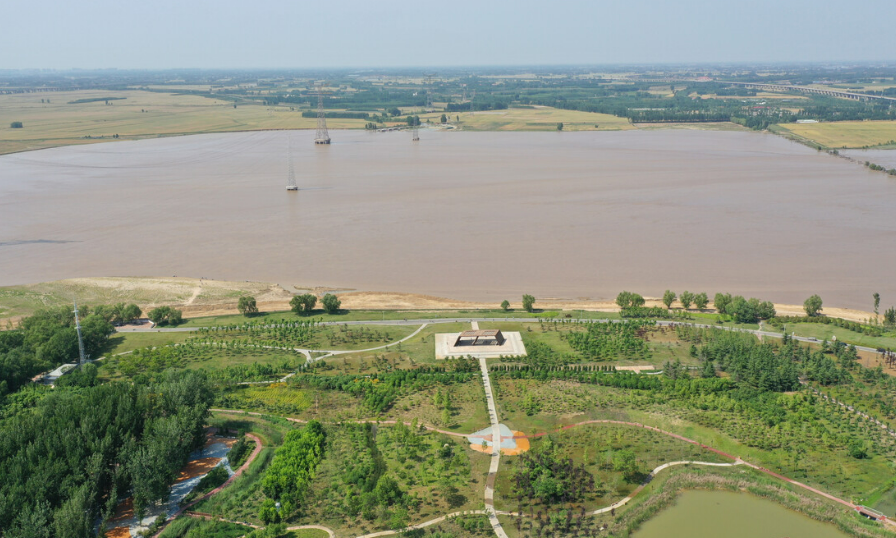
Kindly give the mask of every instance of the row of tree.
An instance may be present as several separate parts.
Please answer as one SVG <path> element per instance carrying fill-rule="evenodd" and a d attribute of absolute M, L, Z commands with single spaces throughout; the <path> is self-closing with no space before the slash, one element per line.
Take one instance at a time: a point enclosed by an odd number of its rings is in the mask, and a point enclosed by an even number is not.
<path fill-rule="evenodd" d="M 259 518 L 266 523 L 272 523 L 288 517 L 301 506 L 306 497 L 318 465 L 323 457 L 325 446 L 325 436 L 322 424 L 317 421 L 310 421 L 302 430 L 293 430 L 288 433 L 281 447 L 276 450 L 273 460 L 268 467 L 262 480 L 262 490 L 267 497 L 260 507 Z M 279 511 L 275 505 L 280 502 Z"/>
<path fill-rule="evenodd" d="M 295 313 L 302 315 L 309 315 L 313 312 L 318 300 L 317 296 L 312 294 L 295 295 L 290 301 L 291 310 Z M 321 299 L 321 303 L 327 314 L 335 314 L 341 309 L 341 301 L 335 294 L 326 293 Z"/>

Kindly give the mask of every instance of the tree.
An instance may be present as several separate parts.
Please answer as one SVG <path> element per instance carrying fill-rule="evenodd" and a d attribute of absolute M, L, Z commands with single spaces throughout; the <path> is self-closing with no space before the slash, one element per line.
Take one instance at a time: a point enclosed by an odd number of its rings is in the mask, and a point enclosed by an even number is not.
<path fill-rule="evenodd" d="M 505 300 L 503 300 L 500 306 L 504 312 L 508 311 L 510 307 L 510 305 L 509 301 Z"/>
<path fill-rule="evenodd" d="M 446 114 L 443 113 L 441 116 L 440 121 L 442 124 L 447 123 L 448 119 L 446 115 Z"/>
<path fill-rule="evenodd" d="M 892 307 L 885 311 L 884 318 L 886 324 L 891 326 L 896 325 L 896 307 Z"/>
<path fill-rule="evenodd" d="M 613 459 L 613 469 L 618 472 L 622 473 L 626 480 L 631 480 L 637 477 L 639 471 L 635 453 L 627 449 L 614 452 Z"/>
<path fill-rule="evenodd" d="M 679 300 L 686 311 L 692 303 L 694 298 L 694 294 L 686 290 L 680 294 Z"/>
<path fill-rule="evenodd" d="M 856 459 L 864 459 L 868 457 L 867 451 L 865 447 L 863 442 L 859 440 L 852 440 L 849 444 L 847 449 L 850 456 Z"/>
<path fill-rule="evenodd" d="M 531 295 L 525 293 L 522 297 L 522 305 L 524 309 L 528 312 L 533 312 L 534 308 L 535 298 Z"/>
<path fill-rule="evenodd" d="M 561 122 L 560 121 L 557 125 L 557 129 L 558 131 L 562 131 L 564 127 L 564 124 Z"/>
<path fill-rule="evenodd" d="M 708 296 L 705 292 L 701 292 L 693 296 L 694 303 L 698 310 L 702 310 L 706 309 L 708 302 Z"/>
<path fill-rule="evenodd" d="M 130 323 L 138 319 L 142 315 L 142 311 L 137 305 L 132 303 L 124 307 L 121 311 L 121 321 L 124 323 Z"/>
<path fill-rule="evenodd" d="M 259 509 L 259 519 L 266 524 L 276 523 L 279 519 L 279 514 L 276 508 L 275 500 L 268 498 L 263 501 Z"/>
<path fill-rule="evenodd" d="M 874 306 L 874 310 L 875 316 L 877 316 L 879 312 L 880 298 L 880 294 L 876 292 L 873 294 Z"/>
<path fill-rule="evenodd" d="M 19 129 L 23 128 L 23 123 L 20 121 L 13 121 L 15 122 L 11 122 L 10 127 L 11 128 L 15 129 Z"/>
<path fill-rule="evenodd" d="M 291 310 L 297 314 L 310 314 L 316 305 L 317 301 L 317 297 L 312 294 L 304 294 L 302 295 L 294 296 L 290 301 Z"/>
<path fill-rule="evenodd" d="M 397 116 L 399 116 L 401 114 L 401 110 L 399 108 L 395 107 L 388 110 L 389 114 L 394 117 Z"/>
<path fill-rule="evenodd" d="M 671 308 L 671 304 L 672 305 L 676 299 L 676 294 L 670 290 L 665 290 L 662 301 L 666 306 L 667 308 Z"/>
<path fill-rule="evenodd" d="M 617 296 L 616 303 L 621 309 L 644 306 L 645 302 L 644 298 L 639 294 L 622 290 Z"/>
<path fill-rule="evenodd" d="M 732 296 L 729 294 L 716 293 L 714 299 L 714 306 L 720 314 L 728 314 L 728 308 L 732 301 Z"/>
<path fill-rule="evenodd" d="M 341 302 L 336 295 L 326 293 L 322 299 L 322 303 L 324 308 L 328 314 L 335 314 L 339 310 L 341 306 Z"/>
<path fill-rule="evenodd" d="M 147 315 L 150 320 L 157 325 L 163 326 L 166 325 L 177 325 L 183 322 L 182 311 L 170 307 L 164 306 L 149 311 Z"/>
<path fill-rule="evenodd" d="M 251 296 L 244 296 L 239 298 L 238 305 L 238 309 L 241 314 L 248 317 L 258 313 L 257 303 L 255 298 Z"/>
<path fill-rule="evenodd" d="M 823 303 L 821 298 L 816 294 L 808 298 L 804 303 L 804 308 L 808 316 L 816 316 L 822 309 Z"/>

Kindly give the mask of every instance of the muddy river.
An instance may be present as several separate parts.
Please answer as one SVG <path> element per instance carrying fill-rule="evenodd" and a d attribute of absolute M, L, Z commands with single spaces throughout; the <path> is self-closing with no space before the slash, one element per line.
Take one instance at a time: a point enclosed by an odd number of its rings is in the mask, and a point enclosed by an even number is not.
<path fill-rule="evenodd" d="M 766 133 L 668 130 L 576 133 L 421 132 L 421 141 L 412 144 L 409 133 L 332 132 L 332 146 L 314 146 L 310 131 L 214 134 L 52 149 L 0 156 L 0 286 L 83 276 L 185 276 L 433 294 L 462 299 L 500 300 L 530 293 L 540 297 L 611 299 L 622 288 L 658 296 L 665 290 L 726 291 L 796 304 L 818 292 L 829 306 L 870 308 L 872 292 L 881 292 L 885 306 L 896 302 L 896 180 Z M 288 137 L 300 192 L 286 192 Z"/>

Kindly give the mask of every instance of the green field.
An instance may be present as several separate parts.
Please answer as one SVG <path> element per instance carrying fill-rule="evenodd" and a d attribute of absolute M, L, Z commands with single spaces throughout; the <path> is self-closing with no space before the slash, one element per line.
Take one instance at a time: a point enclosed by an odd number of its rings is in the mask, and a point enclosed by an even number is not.
<path fill-rule="evenodd" d="M 0 95 L 0 154 L 67 145 L 113 141 L 113 135 L 119 135 L 119 140 L 218 132 L 281 129 L 315 129 L 316 118 L 303 118 L 300 110 L 290 110 L 290 106 L 266 106 L 258 104 L 238 104 L 236 109 L 231 101 L 191 95 L 133 90 L 84 90 L 78 91 Z M 328 119 L 329 128 L 363 128 L 365 121 L 360 119 Z M 109 106 L 101 101 L 68 104 L 74 101 L 105 98 L 110 96 L 124 99 L 111 101 Z M 21 129 L 10 129 L 9 124 L 20 120 L 25 126 Z M 51 103 L 40 103 L 48 97 Z"/>
<path fill-rule="evenodd" d="M 629 130 L 635 128 L 629 120 L 612 115 L 559 109 L 550 107 L 534 107 L 532 108 L 510 108 L 502 110 L 476 112 L 472 114 L 468 112 L 446 113 L 450 124 L 463 130 L 488 131 L 557 131 L 557 123 L 564 123 L 563 131 L 608 131 Z M 439 122 L 442 113 L 420 114 L 421 121 Z"/>
<path fill-rule="evenodd" d="M 810 124 L 783 124 L 778 127 L 783 131 L 795 135 L 799 138 L 811 141 L 824 147 L 833 149 L 860 148 L 888 146 L 896 145 L 896 121 L 843 121 L 841 122 L 826 122 Z"/>
<path fill-rule="evenodd" d="M 550 442 L 546 436 L 531 440 L 532 451 L 539 451 L 545 443 L 551 442 L 562 458 L 571 458 L 575 464 L 580 464 L 596 478 L 596 491 L 581 501 L 571 503 L 563 508 L 577 512 L 583 507 L 589 511 L 609 505 L 631 494 L 650 470 L 668 462 L 690 460 L 724 463 L 730 462 L 710 451 L 658 433 L 636 428 L 614 425 L 597 425 L 581 427 L 550 436 Z M 516 511 L 519 507 L 513 496 L 513 475 L 517 464 L 513 458 L 508 458 L 503 471 L 499 476 L 495 505 L 500 509 Z M 628 449 L 636 454 L 638 471 L 634 479 L 626 479 L 621 472 L 614 470 L 612 465 L 614 453 Z M 548 505 L 538 503 L 524 508 L 526 512 L 550 509 Z"/>
<path fill-rule="evenodd" d="M 799 336 L 812 337 L 822 341 L 826 340 L 831 341 L 834 336 L 839 340 L 846 343 L 875 348 L 896 349 L 896 337 L 892 332 L 883 336 L 878 337 L 870 336 L 832 325 L 817 323 L 797 323 L 786 325 L 788 334 L 792 332 Z"/>

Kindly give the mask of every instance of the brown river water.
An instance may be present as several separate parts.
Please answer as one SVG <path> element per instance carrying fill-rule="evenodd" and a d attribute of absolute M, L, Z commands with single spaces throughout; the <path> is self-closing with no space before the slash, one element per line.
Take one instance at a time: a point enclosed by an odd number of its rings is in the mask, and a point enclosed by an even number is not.
<path fill-rule="evenodd" d="M 50 149 L 0 157 L 0 286 L 84 276 L 184 276 L 382 291 L 400 291 L 479 300 L 515 299 L 524 292 L 540 297 L 606 299 L 625 289 L 656 296 L 665 290 L 726 291 L 795 304 L 818 292 L 827 305 L 870 309 L 872 292 L 881 292 L 884 306 L 896 302 L 896 180 L 772 135 L 748 132 L 660 131 L 483 133 L 422 131 L 420 141 L 412 144 L 409 133 L 332 132 L 332 146 L 314 146 L 313 131 L 214 134 Z M 288 137 L 292 137 L 298 192 L 286 192 Z"/>

